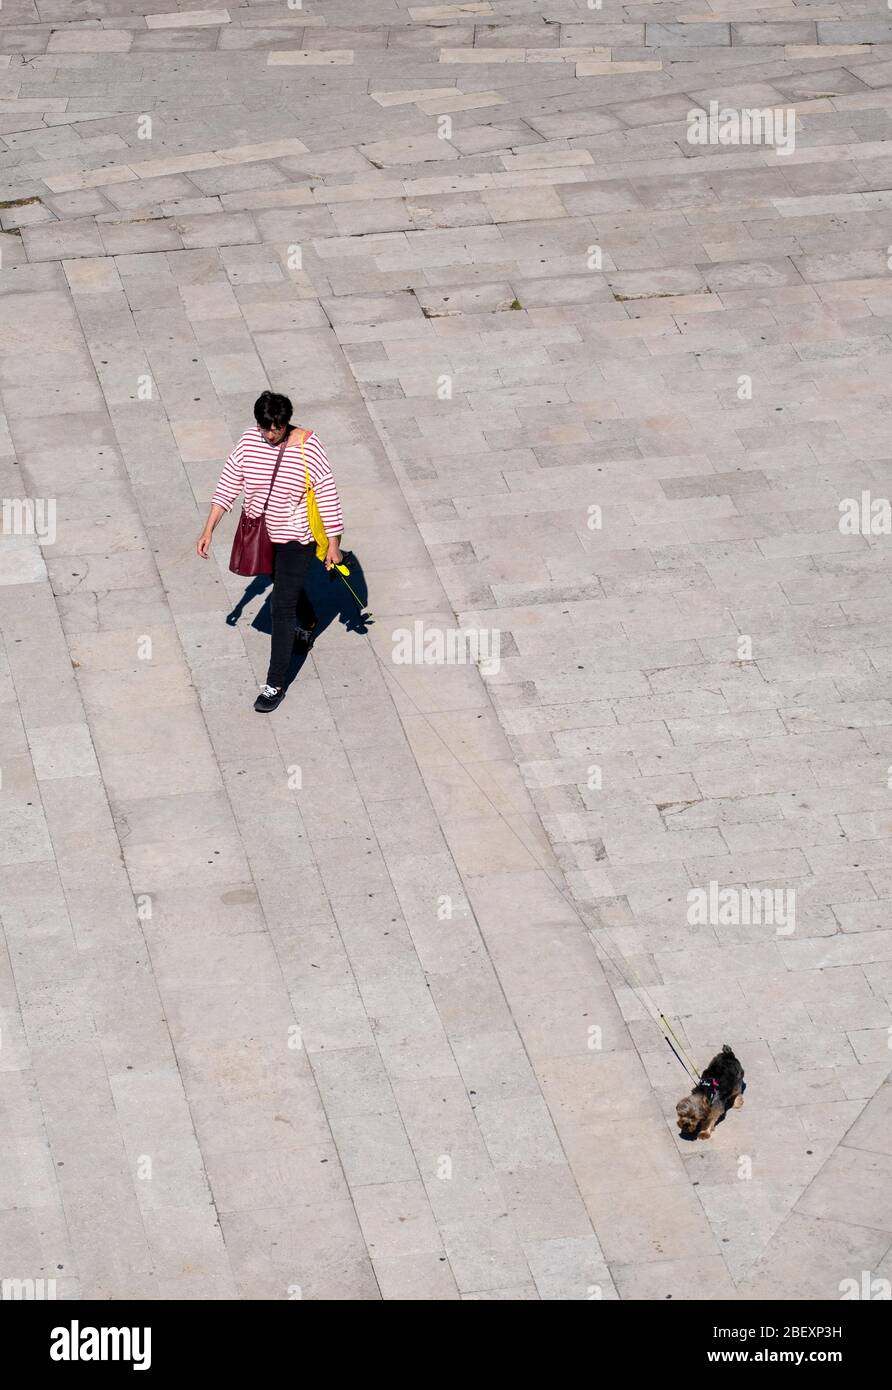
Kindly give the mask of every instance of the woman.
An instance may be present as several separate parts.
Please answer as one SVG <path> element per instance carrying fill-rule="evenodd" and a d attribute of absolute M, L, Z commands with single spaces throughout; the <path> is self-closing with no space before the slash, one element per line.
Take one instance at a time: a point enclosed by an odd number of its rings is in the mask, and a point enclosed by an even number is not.
<path fill-rule="evenodd" d="M 292 403 L 286 396 L 266 391 L 255 401 L 254 412 L 257 427 L 243 434 L 222 469 L 205 527 L 197 542 L 197 555 L 207 559 L 214 529 L 244 488 L 247 516 L 259 516 L 269 493 L 265 522 L 273 547 L 272 638 L 267 680 L 254 704 L 255 711 L 268 714 L 284 699 L 286 677 L 296 638 L 309 644 L 316 617 L 302 587 L 317 547 L 308 522 L 305 492 L 305 466 L 309 473 L 328 538 L 326 570 L 342 561 L 339 544 L 343 530 L 342 508 L 324 450 L 314 432 L 309 434 L 301 450 L 296 429 L 291 423 Z M 269 489 L 282 440 L 287 441 L 271 494 Z"/>

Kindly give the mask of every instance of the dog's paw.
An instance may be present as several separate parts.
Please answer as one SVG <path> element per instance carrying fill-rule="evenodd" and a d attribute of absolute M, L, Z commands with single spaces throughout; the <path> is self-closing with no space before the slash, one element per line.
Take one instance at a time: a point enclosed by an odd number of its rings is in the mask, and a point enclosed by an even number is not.
<path fill-rule="evenodd" d="M 735 1099 L 733 1103 L 733 1108 L 739 1108 L 743 1107 L 744 1099 L 742 1095 L 738 1095 Z"/>
<path fill-rule="evenodd" d="M 709 1130 L 704 1130 L 699 1133 L 698 1138 L 701 1140 L 709 1140 L 712 1136 L 712 1132 Z"/>

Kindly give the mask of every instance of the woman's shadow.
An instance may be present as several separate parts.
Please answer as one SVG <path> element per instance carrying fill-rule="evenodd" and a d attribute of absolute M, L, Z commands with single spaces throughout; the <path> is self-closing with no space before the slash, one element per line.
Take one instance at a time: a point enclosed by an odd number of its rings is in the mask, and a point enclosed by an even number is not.
<path fill-rule="evenodd" d="M 318 640 L 326 629 L 337 620 L 350 632 L 364 636 L 375 619 L 367 610 L 368 589 L 361 564 L 353 552 L 343 551 L 343 558 L 350 571 L 347 579 L 333 569 L 327 572 L 323 563 L 314 557 L 309 567 L 304 591 L 315 613 L 314 642 Z M 256 598 L 265 593 L 266 598 L 253 620 L 251 627 L 271 637 L 272 627 L 271 606 L 272 576 L 257 576 L 251 580 L 240 600 L 226 616 L 227 625 L 235 626 L 247 606 Z M 296 644 L 287 683 L 291 683 L 305 663 L 309 648 Z"/>

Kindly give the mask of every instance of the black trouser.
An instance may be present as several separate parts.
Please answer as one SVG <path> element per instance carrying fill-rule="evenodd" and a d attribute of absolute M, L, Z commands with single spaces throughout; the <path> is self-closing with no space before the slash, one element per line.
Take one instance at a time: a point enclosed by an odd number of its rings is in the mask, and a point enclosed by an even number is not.
<path fill-rule="evenodd" d="M 304 545 L 296 540 L 283 543 L 273 543 L 272 637 L 267 684 L 280 688 L 284 685 L 294 646 L 296 625 L 309 629 L 315 621 L 314 610 L 303 589 L 310 562 L 315 554 L 316 541 Z"/>

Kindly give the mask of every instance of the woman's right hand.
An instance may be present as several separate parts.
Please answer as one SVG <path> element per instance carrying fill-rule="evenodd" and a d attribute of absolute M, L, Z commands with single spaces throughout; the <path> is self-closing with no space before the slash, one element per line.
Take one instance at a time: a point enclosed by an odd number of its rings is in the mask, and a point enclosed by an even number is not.
<path fill-rule="evenodd" d="M 196 551 L 198 556 L 205 559 L 209 557 L 211 543 L 214 531 L 220 519 L 225 513 L 225 508 L 217 503 L 212 503 L 204 528 L 196 542 Z"/>

